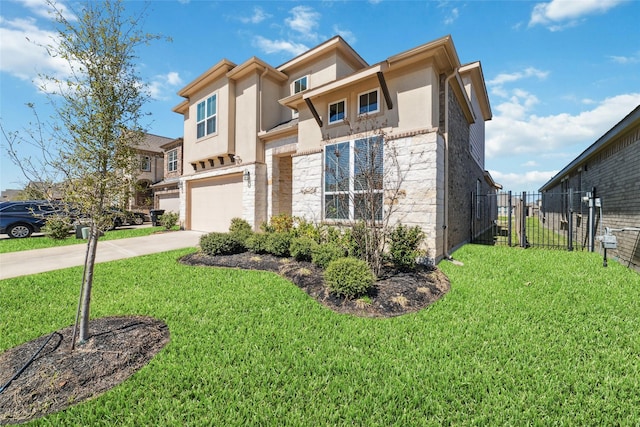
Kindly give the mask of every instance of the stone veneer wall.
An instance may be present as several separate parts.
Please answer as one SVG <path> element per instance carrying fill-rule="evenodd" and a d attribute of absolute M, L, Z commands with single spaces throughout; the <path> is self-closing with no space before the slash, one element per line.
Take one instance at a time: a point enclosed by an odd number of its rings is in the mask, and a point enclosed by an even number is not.
<path fill-rule="evenodd" d="M 303 153 L 292 156 L 292 163 L 293 178 L 292 187 L 292 216 L 296 216 L 303 217 L 315 223 L 319 223 L 323 220 L 322 205 L 322 178 L 323 170 L 322 151 Z"/>
<path fill-rule="evenodd" d="M 267 166 L 263 163 L 255 163 L 243 166 L 243 171 L 250 171 L 250 181 L 243 180 L 243 195 L 242 199 L 243 207 L 243 217 L 251 225 L 254 230 L 258 230 L 260 225 L 267 220 Z"/>
<path fill-rule="evenodd" d="M 294 136 L 271 142 L 267 144 L 265 151 L 265 156 L 267 179 L 266 195 L 267 209 L 267 217 L 269 218 L 282 212 L 280 202 L 284 196 L 283 193 L 287 194 L 291 199 L 291 188 L 280 188 L 283 180 L 288 180 L 290 187 L 292 180 L 292 173 L 291 168 L 286 168 L 281 172 L 281 167 L 282 156 L 289 156 L 296 151 L 296 147 L 297 137 Z M 288 205 L 292 204 L 292 200 L 288 200 Z M 287 204 L 287 200 L 283 201 Z"/>

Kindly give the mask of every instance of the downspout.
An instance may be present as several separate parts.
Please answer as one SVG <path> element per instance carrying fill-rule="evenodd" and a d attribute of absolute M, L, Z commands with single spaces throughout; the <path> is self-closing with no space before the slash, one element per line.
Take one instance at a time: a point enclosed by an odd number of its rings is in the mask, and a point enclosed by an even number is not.
<path fill-rule="evenodd" d="M 448 252 L 448 216 L 449 210 L 448 206 L 449 200 L 449 189 L 448 185 L 449 181 L 449 164 L 448 160 L 449 150 L 448 129 L 449 125 L 449 81 L 458 74 L 458 68 L 456 67 L 450 75 L 445 80 L 445 95 L 444 106 L 445 112 L 443 137 L 444 141 L 444 192 L 443 197 L 444 203 L 443 234 L 443 258 L 447 260 L 453 260 L 452 256 Z"/>
<path fill-rule="evenodd" d="M 263 110 L 262 106 L 263 98 L 263 92 L 262 90 L 263 86 L 262 82 L 264 78 L 267 74 L 269 70 L 266 66 L 260 75 L 258 83 L 258 87 L 259 97 L 258 103 L 259 125 L 259 130 L 260 132 L 264 131 L 263 120 Z"/>

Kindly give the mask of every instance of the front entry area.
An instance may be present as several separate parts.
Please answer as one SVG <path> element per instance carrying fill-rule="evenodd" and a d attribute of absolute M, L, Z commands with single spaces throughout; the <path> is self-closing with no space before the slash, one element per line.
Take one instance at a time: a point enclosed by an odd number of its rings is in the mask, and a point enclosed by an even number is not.
<path fill-rule="evenodd" d="M 243 189 L 243 182 L 241 173 L 231 175 L 190 181 L 188 185 L 187 198 L 187 228 L 195 231 L 212 232 L 227 232 L 232 218 L 237 217 L 242 217 L 243 209 L 242 199 Z"/>

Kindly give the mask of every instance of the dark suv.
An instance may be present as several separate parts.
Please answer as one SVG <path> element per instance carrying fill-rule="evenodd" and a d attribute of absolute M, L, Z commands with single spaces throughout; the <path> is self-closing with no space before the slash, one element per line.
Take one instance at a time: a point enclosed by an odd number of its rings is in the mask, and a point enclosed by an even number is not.
<path fill-rule="evenodd" d="M 12 238 L 24 238 L 28 237 L 35 232 L 39 232 L 46 222 L 46 218 L 51 215 L 60 214 L 63 212 L 60 205 L 46 200 L 18 201 L 0 202 L 0 234 L 7 234 Z"/>

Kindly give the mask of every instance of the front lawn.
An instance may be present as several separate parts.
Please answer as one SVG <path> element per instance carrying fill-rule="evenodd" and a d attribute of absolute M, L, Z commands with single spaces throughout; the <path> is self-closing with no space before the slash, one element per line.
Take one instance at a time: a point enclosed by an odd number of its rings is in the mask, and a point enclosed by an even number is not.
<path fill-rule="evenodd" d="M 637 425 L 640 409 L 640 275 L 613 262 L 605 269 L 598 254 L 467 245 L 453 255 L 465 265 L 440 264 L 451 281 L 451 290 L 443 299 L 419 313 L 388 319 L 369 319 L 337 314 L 321 306 L 294 285 L 272 273 L 184 266 L 174 260 L 189 249 L 96 265 L 92 316 L 151 315 L 168 323 L 172 341 L 148 365 L 124 383 L 96 399 L 42 419 L 43 425 L 404 425 Z M 0 352 L 73 323 L 81 267 L 0 281 Z"/>

